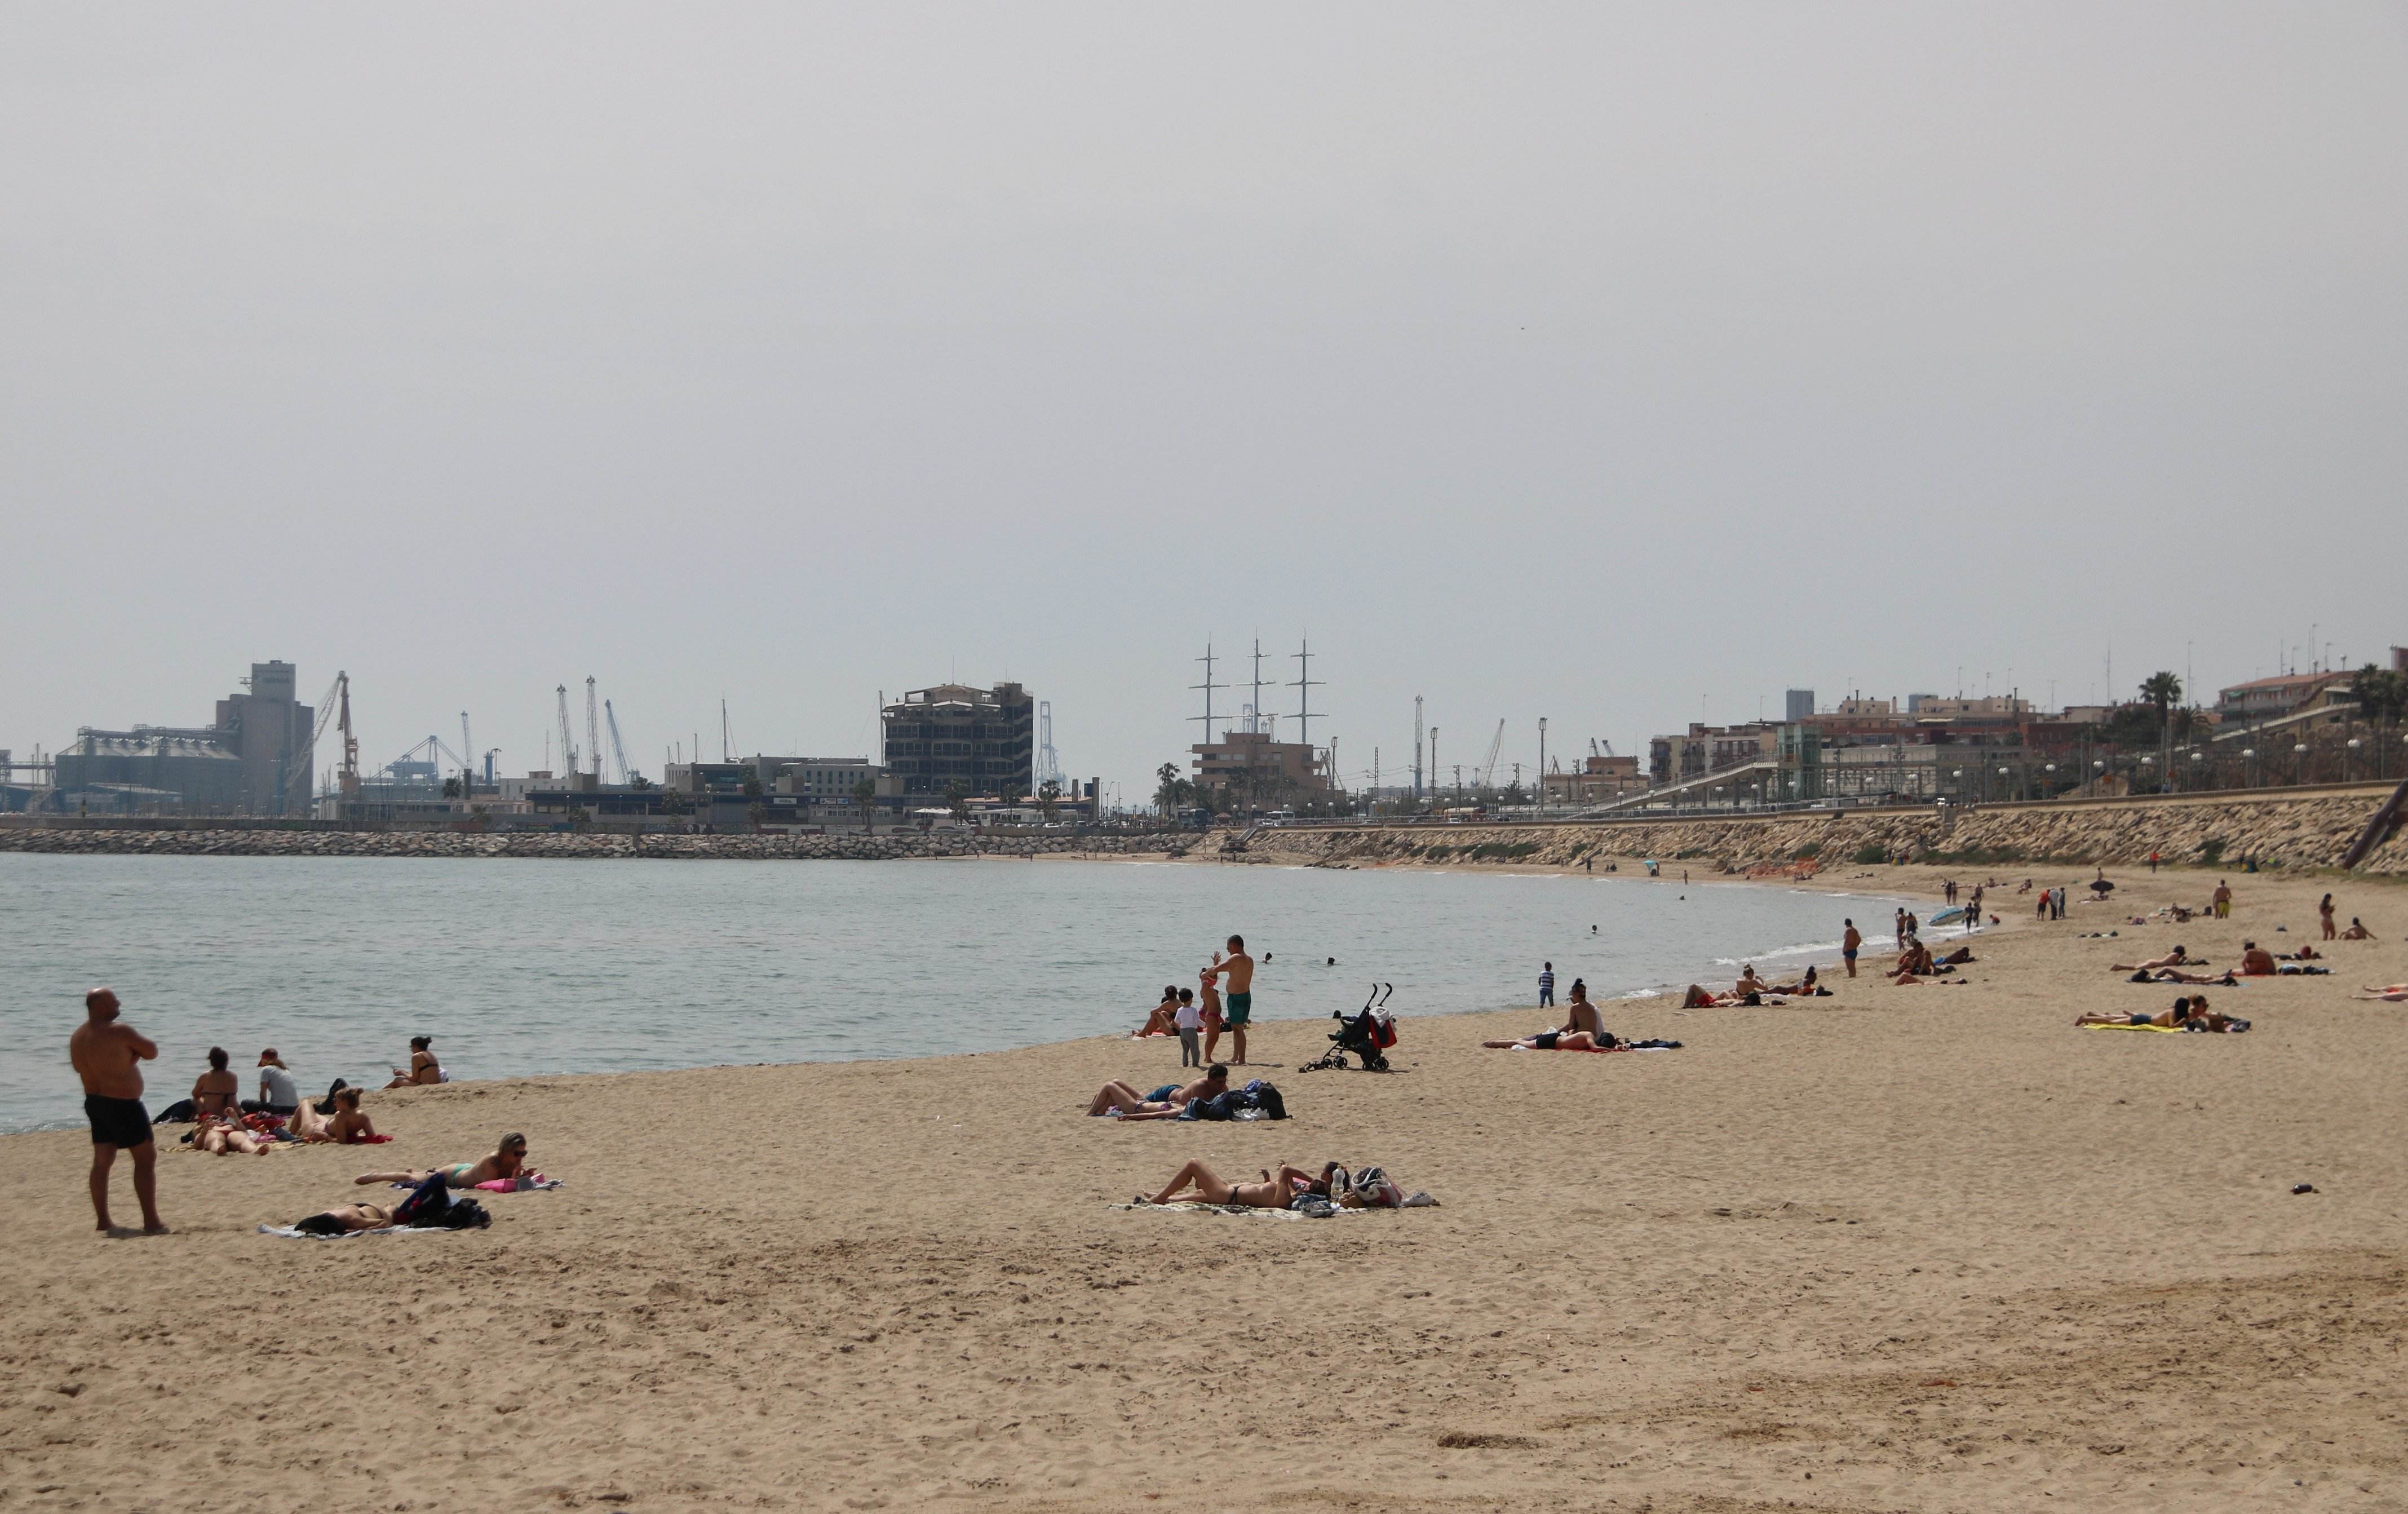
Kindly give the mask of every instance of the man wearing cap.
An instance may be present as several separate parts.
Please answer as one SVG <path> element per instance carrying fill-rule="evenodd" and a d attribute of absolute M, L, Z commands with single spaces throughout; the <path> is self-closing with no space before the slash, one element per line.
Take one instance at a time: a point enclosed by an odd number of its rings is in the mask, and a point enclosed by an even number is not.
<path fill-rule="evenodd" d="M 168 1228 L 156 1211 L 155 1149 L 149 1117 L 141 1100 L 144 1084 L 137 1063 L 158 1057 L 157 1045 L 118 1020 L 121 1005 L 112 990 L 101 986 L 86 993 L 87 1021 L 70 1036 L 70 1058 L 85 1091 L 85 1110 L 92 1128 L 93 1157 L 90 1174 L 90 1192 L 99 1232 L 113 1230 L 108 1210 L 109 1178 L 116 1151 L 122 1149 L 132 1153 L 134 1188 L 142 1211 L 145 1233 L 165 1233 Z"/>
<path fill-rule="evenodd" d="M 289 1069 L 274 1048 L 264 1050 L 259 1058 L 259 1098 L 254 1101 L 245 1101 L 241 1107 L 245 1113 L 267 1113 L 289 1118 L 298 1107 L 299 1097 Z"/>

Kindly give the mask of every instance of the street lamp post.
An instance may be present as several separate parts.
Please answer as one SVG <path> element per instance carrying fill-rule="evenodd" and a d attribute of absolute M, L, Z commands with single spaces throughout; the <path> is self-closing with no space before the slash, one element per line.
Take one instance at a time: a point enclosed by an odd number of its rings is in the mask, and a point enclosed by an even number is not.
<path fill-rule="evenodd" d="M 2344 783 L 2354 781 L 2354 759 L 2361 744 L 2359 738 L 2353 736 L 2346 741 L 2344 750 Z"/>
<path fill-rule="evenodd" d="M 1548 719 L 1542 716 L 1539 721 L 1539 736 L 1538 811 L 1540 819 L 1543 823 L 1546 814 L 1546 787 L 1545 741 Z"/>
<path fill-rule="evenodd" d="M 2295 760 L 2295 785 L 2305 784 L 2305 762 L 2309 748 L 2306 743 L 2298 743 L 2294 745 Z"/>
<path fill-rule="evenodd" d="M 2241 754 L 2243 760 L 2243 785 L 2244 789 L 2254 786 L 2255 778 L 2254 765 L 2258 753 L 2255 748 L 2244 748 Z"/>
<path fill-rule="evenodd" d="M 2008 786 L 2005 780 L 2009 778 L 2011 770 L 2006 766 L 2000 766 L 1998 771 L 2002 780 L 2002 791 L 2007 790 Z"/>
<path fill-rule="evenodd" d="M 2057 764 L 2053 763 L 2044 764 L 2044 786 L 2047 792 L 2043 797 L 2054 798 L 2056 793 L 2055 787 Z"/>

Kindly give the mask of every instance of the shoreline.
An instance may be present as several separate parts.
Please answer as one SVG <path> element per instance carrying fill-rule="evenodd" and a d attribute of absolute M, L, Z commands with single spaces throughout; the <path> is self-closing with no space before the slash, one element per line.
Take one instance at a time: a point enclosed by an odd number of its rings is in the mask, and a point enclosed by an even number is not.
<path fill-rule="evenodd" d="M 1288 1098 L 1284 1123 L 1130 1125 L 1078 1113 L 1103 1079 L 1171 1077 L 1177 1046 L 1096 1036 L 979 1054 L 488 1080 L 370 1094 L 390 1147 L 160 1158 L 165 1237 L 95 1238 L 84 1193 L 86 1139 L 56 1131 L 0 1144 L 20 1261 L 0 1285 L 0 1399 L 10 1406 L 0 1495 L 31 1507 L 140 1505 L 179 1466 L 298 1509 L 338 1464 L 429 1507 L 947 1507 L 1089 1514 L 1220 1487 L 1226 1500 L 1446 1513 L 1465 1504 L 1708 1511 L 1743 1507 L 2225 1507 L 2283 1496 L 2303 1510 L 2374 1510 L 2408 1499 L 2395 1433 L 2408 1393 L 2389 1367 L 2408 1332 L 2408 1154 L 2396 1139 L 2408 1009 L 2347 1001 L 2357 982 L 2408 980 L 2408 893 L 2362 879 L 2240 877 L 2233 921 L 2114 925 L 2214 885 L 2197 871 L 2121 877 L 2117 904 L 1985 936 L 1965 989 L 1899 989 L 1867 977 L 1786 1007 L 1682 1009 L 1669 997 L 1600 1002 L 1616 1034 L 1682 1040 L 1683 1050 L 1611 1056 L 1482 1050 L 1480 1040 L 1530 1029 L 1531 1009 L 1404 1017 L 1393 1076 L 1288 1071 L 1326 1044 L 1313 1021 L 1264 1021 L 1256 1055 Z M 2076 1031 L 2078 1010 L 2159 1008 L 2174 990 L 2125 984 L 2106 965 L 2179 941 L 2219 962 L 2246 936 L 2300 942 L 2329 881 L 2381 938 L 2329 948 L 2338 974 L 2207 992 L 2257 1024 L 2238 1037 Z M 491 1196 L 489 1231 L 317 1243 L 253 1232 L 359 1194 L 354 1174 L 470 1158 L 517 1130 L 559 1191 Z M 1193 1157 L 1240 1178 L 1274 1162 L 1377 1164 L 1438 1208 L 1292 1221 L 1118 1208 Z M 288 1407 L 266 1435 L 198 1379 Z M 1343 1462 L 1293 1455 L 1297 1428 L 1344 1424 Z"/>
<path fill-rule="evenodd" d="M 1082 1045 L 1143 1044 L 1129 1036 L 1089 1034 L 964 1051 L 931 1050 L 892 1055 L 810 1058 L 782 1062 L 747 1063 L 701 1063 L 665 1067 L 534 1071 L 478 1078 L 457 1078 L 446 1087 L 502 1087 L 536 1079 L 641 1078 L 735 1068 L 794 1068 L 869 1064 L 893 1066 Z M 1742 960 L 1800 965 L 1819 953 L 1836 960 L 1839 948 L 1836 938 L 1827 946 L 1818 943 L 1764 948 Z M 1555 871 L 1526 871 L 1471 866 L 1424 866 L 1410 870 L 1469 878 L 1586 878 L 1576 868 Z M 1666 982 L 1620 991 L 1603 987 L 1592 991 L 1600 1005 L 1619 1005 L 1679 995 L 1686 985 Z M 1125 856 L 1104 857 L 1040 856 L 1037 862 L 1109 864 L 1211 863 L 1211 859 L 1153 859 Z M 15 1136 L 84 1131 L 85 1123 L 79 1115 L 19 1128 L 0 1128 L 0 1142 Z M 1417 1020 L 1455 1019 L 1510 1013 L 1536 1013 L 1539 1006 L 1451 1009 L 1412 1017 Z M 1695 882 L 1687 887 L 1793 886 L 1791 880 L 1730 877 Z M 1326 1024 L 1326 1015 L 1303 1014 L 1268 1018 L 1255 1022 L 1260 1025 Z M 1684 887 L 1675 879 L 1654 880 L 1624 875 L 1597 875 L 1594 881 Z M 1836 890 L 1816 890 L 1835 897 L 1910 901 L 1907 895 Z M 1724 964 L 1718 960 L 1696 964 L 1694 981 L 1701 981 Z M 1000 864 L 1022 862 L 1017 856 L 950 859 Z M 1866 931 L 1868 956 L 1887 935 Z M 1985 934 L 1998 935 L 2004 927 L 1987 927 Z M 162 1127 L 179 1134 L 188 1126 Z M 1735 958 L 1733 971 L 1716 976 L 1735 977 Z M 1383 866 L 1361 871 L 1386 871 Z M 371 1089 L 371 1093 L 400 1092 Z"/>

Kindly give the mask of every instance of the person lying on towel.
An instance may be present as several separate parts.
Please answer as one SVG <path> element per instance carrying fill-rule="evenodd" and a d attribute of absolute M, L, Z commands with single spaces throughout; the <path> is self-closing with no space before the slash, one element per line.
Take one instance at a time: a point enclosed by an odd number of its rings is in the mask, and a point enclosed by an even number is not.
<path fill-rule="evenodd" d="M 2251 1022 L 2212 1011 L 2205 995 L 2178 997 L 2171 1008 L 2154 1015 L 2086 1014 L 2075 1021 L 2077 1026 L 2108 1025 L 2223 1033 L 2246 1032 Z"/>

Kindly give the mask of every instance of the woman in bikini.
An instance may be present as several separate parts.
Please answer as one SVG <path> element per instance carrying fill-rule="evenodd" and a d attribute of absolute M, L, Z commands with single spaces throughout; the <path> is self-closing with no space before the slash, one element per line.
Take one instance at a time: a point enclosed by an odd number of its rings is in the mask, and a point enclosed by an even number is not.
<path fill-rule="evenodd" d="M 313 1235 L 336 1235 L 385 1228 L 392 1223 L 392 1207 L 369 1204 L 358 1204 L 337 1207 L 308 1217 L 296 1222 L 293 1228 Z"/>
<path fill-rule="evenodd" d="M 527 1150 L 526 1138 L 519 1133 L 505 1135 L 496 1151 L 478 1162 L 454 1164 L 447 1167 L 361 1175 L 354 1181 L 359 1184 L 403 1183 L 415 1186 L 440 1172 L 447 1187 L 454 1189 L 471 1188 L 487 1181 L 515 1178 L 523 1169 Z"/>
<path fill-rule="evenodd" d="M 320 1115 L 314 1104 L 305 1099 L 292 1116 L 289 1130 L 295 1138 L 306 1143 L 366 1144 L 375 1142 L 377 1134 L 370 1120 L 360 1108 L 360 1089 L 347 1086 L 333 1094 L 335 1112 L 331 1118 Z"/>
<path fill-rule="evenodd" d="M 1168 1036 L 1175 1034 L 1175 1018 L 1179 1004 L 1178 992 L 1175 987 L 1166 986 L 1163 992 L 1163 1000 L 1150 1012 L 1148 1020 L 1133 1038 L 1143 1038 L 1157 1036 Z"/>
<path fill-rule="evenodd" d="M 393 1068 L 394 1078 L 385 1087 L 392 1088 L 438 1084 L 448 1081 L 448 1078 L 431 1049 L 431 1036 L 417 1036 L 410 1038 L 410 1056 L 408 1068 Z"/>
<path fill-rule="evenodd" d="M 1492 1040 L 1482 1043 L 1487 1049 L 1581 1051 L 1610 1050 L 1609 1046 L 1601 1045 L 1598 1037 L 1585 1031 L 1563 1032 L 1550 1031 L 1515 1040 Z"/>
<path fill-rule="evenodd" d="M 1198 1160 L 1186 1163 L 1159 1194 L 1150 1198 L 1140 1193 L 1134 1199 L 1140 1206 L 1193 1203 L 1281 1209 L 1286 1209 L 1296 1193 L 1310 1191 L 1315 1175 L 1282 1163 L 1275 1173 L 1262 1168 L 1260 1182 L 1234 1185 L 1222 1180 Z"/>

